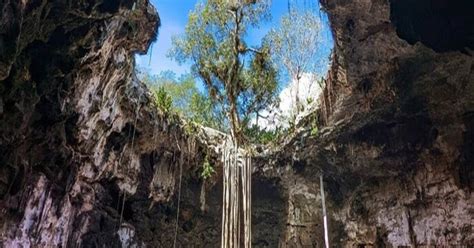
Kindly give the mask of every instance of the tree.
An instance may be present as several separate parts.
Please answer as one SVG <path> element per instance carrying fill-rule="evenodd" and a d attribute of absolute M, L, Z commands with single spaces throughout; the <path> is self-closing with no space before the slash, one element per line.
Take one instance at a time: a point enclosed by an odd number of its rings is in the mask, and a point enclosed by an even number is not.
<path fill-rule="evenodd" d="M 258 24 L 261 19 L 268 17 L 269 2 L 264 0 L 256 1 L 208 0 L 197 5 L 195 10 L 190 13 L 184 36 L 173 38 L 173 48 L 169 54 L 179 62 L 192 61 L 192 71 L 203 80 L 213 103 L 219 106 L 222 112 L 226 114 L 232 136 L 237 143 L 242 144 L 246 140 L 243 129 L 249 121 L 251 117 L 270 104 L 276 99 L 275 94 L 277 88 L 276 77 L 276 72 L 270 60 L 269 47 L 264 45 L 257 48 L 247 46 L 244 39 L 247 29 Z"/>
<path fill-rule="evenodd" d="M 143 82 L 147 84 L 154 93 L 158 107 L 165 111 L 173 111 L 179 114 L 188 120 L 213 128 L 222 130 L 224 127 L 223 121 L 219 111 L 214 107 L 210 99 L 198 90 L 195 79 L 189 74 L 184 74 L 177 79 L 175 73 L 170 71 L 163 71 L 157 76 L 153 76 L 145 72 L 140 72 L 140 76 Z"/>
<path fill-rule="evenodd" d="M 322 37 L 321 33 L 322 29 L 321 23 L 319 17 L 310 11 L 304 10 L 293 10 L 286 15 L 282 17 L 279 28 L 271 30 L 265 38 L 267 44 L 271 44 L 272 59 L 280 68 L 284 68 L 284 70 L 291 80 L 295 82 L 295 88 L 296 92 L 295 97 L 296 113 L 294 117 L 301 111 L 302 103 L 299 98 L 300 82 L 304 74 L 311 74 L 315 72 L 318 66 L 321 66 L 321 60 L 317 57 L 322 41 Z"/>
<path fill-rule="evenodd" d="M 225 129 L 223 117 L 221 112 L 217 110 L 210 99 L 204 95 L 200 93 L 196 93 L 191 96 L 189 107 L 190 108 L 186 111 L 190 114 L 189 118 L 193 121 L 197 123 L 201 124 L 205 126 L 220 130 L 224 130 Z"/>
<path fill-rule="evenodd" d="M 247 46 L 244 40 L 247 28 L 258 24 L 259 20 L 268 15 L 269 2 L 265 0 L 209 0 L 197 5 L 195 10 L 190 13 L 184 36 L 173 39 L 174 47 L 170 54 L 180 62 L 191 61 L 193 72 L 203 80 L 212 101 L 226 113 L 231 133 L 229 143 L 226 139 L 222 145 L 223 177 L 222 238 L 221 247 L 251 247 L 251 179 L 252 169 L 250 155 L 240 149 L 248 142 L 243 129 L 253 116 L 276 99 L 276 72 L 270 60 L 269 47 L 263 46 L 256 48 Z M 243 246 L 240 245 L 240 230 L 244 231 Z"/>

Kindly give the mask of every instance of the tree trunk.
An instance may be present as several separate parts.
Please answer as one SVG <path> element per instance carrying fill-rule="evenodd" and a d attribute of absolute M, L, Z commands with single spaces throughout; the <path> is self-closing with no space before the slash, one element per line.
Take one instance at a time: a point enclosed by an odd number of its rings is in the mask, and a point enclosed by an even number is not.
<path fill-rule="evenodd" d="M 240 121 L 238 116 L 237 109 L 235 101 L 231 101 L 230 106 L 229 113 L 229 118 L 231 126 L 231 134 L 234 139 L 237 143 L 239 145 L 241 145 L 243 141 L 242 130 L 241 131 Z"/>
<path fill-rule="evenodd" d="M 295 97 L 296 113 L 295 118 L 297 117 L 300 112 L 300 106 L 299 91 L 300 78 L 302 78 L 299 75 L 296 78 L 296 92 Z"/>

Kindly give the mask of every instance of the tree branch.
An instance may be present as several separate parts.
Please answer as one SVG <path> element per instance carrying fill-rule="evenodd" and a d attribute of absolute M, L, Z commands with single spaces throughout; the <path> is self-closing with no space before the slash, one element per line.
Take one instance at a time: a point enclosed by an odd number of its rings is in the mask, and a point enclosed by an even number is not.
<path fill-rule="evenodd" d="M 245 53 L 250 52 L 256 53 L 257 54 L 261 54 L 262 56 L 263 52 L 254 48 L 249 47 L 245 49 Z"/>

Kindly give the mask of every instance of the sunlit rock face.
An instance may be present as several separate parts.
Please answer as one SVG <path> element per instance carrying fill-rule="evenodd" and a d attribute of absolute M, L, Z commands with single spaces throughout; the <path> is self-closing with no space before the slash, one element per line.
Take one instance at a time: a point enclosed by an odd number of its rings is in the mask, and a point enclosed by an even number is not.
<path fill-rule="evenodd" d="M 158 112 L 145 88 L 134 76 L 133 52 L 144 52 L 156 35 L 160 19 L 147 0 L 80 1 L 0 0 L 0 224 L 0 243 L 6 247 L 173 247 L 220 247 L 222 176 L 216 147 L 223 135 L 205 128 L 195 139 L 185 132 L 179 119 Z M 465 24 L 473 17 L 464 12 L 472 8 L 470 1 L 453 2 L 443 1 L 418 1 L 415 8 L 407 8 L 407 1 L 355 0 L 322 2 L 329 15 L 336 44 L 332 67 L 318 103 L 319 109 L 301 120 L 295 135 L 291 135 L 276 149 L 268 149 L 255 157 L 254 164 L 252 207 L 253 247 L 322 247 L 324 243 L 319 176 L 323 171 L 329 220 L 330 244 L 337 247 L 395 247 L 399 246 L 444 247 L 474 246 L 472 225 L 474 176 L 474 86 L 471 31 Z M 209 152 L 218 172 L 206 183 L 199 177 L 204 151 Z M 441 30 L 460 30 L 440 39 L 432 28 L 438 24 Z M 319 123 L 318 132 L 311 131 L 315 118 Z M 449 11 L 439 12 L 440 6 L 446 6 Z"/>

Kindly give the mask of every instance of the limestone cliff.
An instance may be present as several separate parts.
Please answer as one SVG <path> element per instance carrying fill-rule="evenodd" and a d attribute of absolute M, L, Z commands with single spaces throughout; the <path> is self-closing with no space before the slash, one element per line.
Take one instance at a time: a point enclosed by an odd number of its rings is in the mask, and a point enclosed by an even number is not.
<path fill-rule="evenodd" d="M 474 208 L 473 187 L 474 175 L 473 146 L 474 90 L 472 26 L 473 16 L 466 11 L 474 6 L 472 2 L 464 1 L 454 4 L 448 1 L 419 1 L 415 4 L 409 1 L 322 1 L 328 13 L 336 43 L 334 60 L 321 101 L 321 109 L 301 123 L 300 130 L 283 148 L 271 155 L 271 164 L 263 158 L 261 174 L 281 179 L 281 185 L 288 191 L 286 246 L 321 246 L 323 242 L 318 176 L 322 172 L 325 178 L 330 216 L 329 226 L 331 241 L 335 246 L 392 247 L 472 246 L 474 242 L 473 228 Z M 326 126 L 316 135 L 310 135 L 311 125 L 317 120 Z"/>
<path fill-rule="evenodd" d="M 0 185 L 1 209 L 1 240 L 4 247 L 25 247 L 117 246 L 121 243 L 134 242 L 134 225 L 129 224 L 134 203 L 150 206 L 151 202 L 168 200 L 173 192 L 179 159 L 184 159 L 184 153 L 178 148 L 189 149 L 178 122 L 157 112 L 145 87 L 136 78 L 134 72 L 134 53 L 144 53 L 155 37 L 160 21 L 154 8 L 146 1 L 45 1 L 41 0 L 23 1 L 1 1 L 0 44 L 1 55 L 0 90 L 0 147 L 1 181 Z"/>

